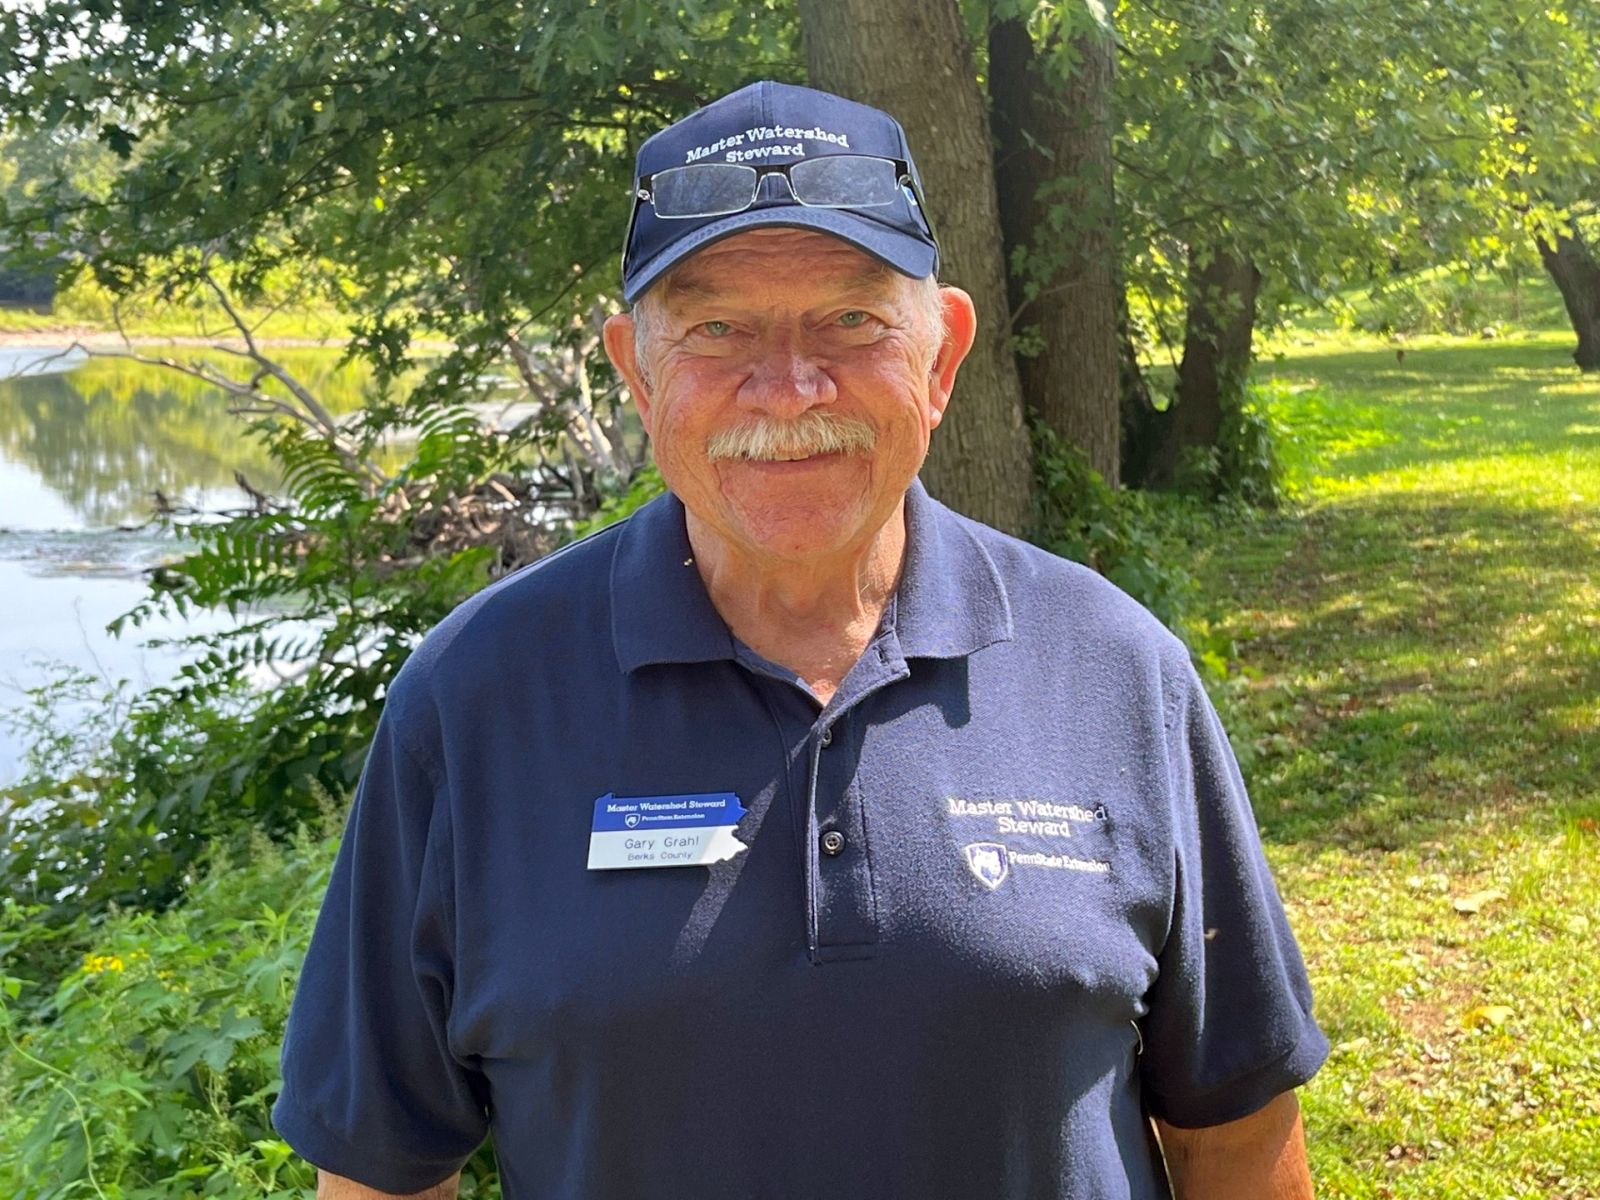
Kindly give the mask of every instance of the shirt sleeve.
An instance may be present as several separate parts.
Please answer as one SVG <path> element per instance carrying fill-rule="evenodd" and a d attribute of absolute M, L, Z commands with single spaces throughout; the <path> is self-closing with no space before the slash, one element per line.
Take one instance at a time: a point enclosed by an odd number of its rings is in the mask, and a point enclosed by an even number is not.
<path fill-rule="evenodd" d="M 1186 654 L 1185 682 L 1168 726 L 1175 851 L 1175 885 L 1169 933 L 1158 955 L 1158 978 L 1148 993 L 1141 1072 L 1148 1111 L 1172 1125 L 1190 1128 L 1224 1123 L 1252 1114 L 1276 1096 L 1311 1079 L 1328 1054 L 1328 1042 L 1313 1018 L 1311 986 L 1265 858 L 1240 770 L 1219 718 Z"/>
<path fill-rule="evenodd" d="M 281 1055 L 283 1086 L 271 1113 L 276 1130 L 303 1158 L 323 1169 L 385 1192 L 410 1193 L 432 1186 L 457 1172 L 487 1134 L 488 1083 L 473 1063 L 453 1053 L 446 1032 L 453 985 L 451 918 L 440 876 L 448 862 L 448 804 L 435 778 L 401 741 L 392 693 L 362 773 L 290 1010 Z"/>

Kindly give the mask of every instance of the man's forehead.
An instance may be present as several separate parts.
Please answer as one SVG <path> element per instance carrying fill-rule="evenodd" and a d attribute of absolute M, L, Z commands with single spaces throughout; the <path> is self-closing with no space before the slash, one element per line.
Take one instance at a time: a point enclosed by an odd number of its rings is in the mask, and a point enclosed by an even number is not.
<path fill-rule="evenodd" d="M 822 288 L 845 291 L 895 289 L 902 274 L 844 240 L 813 231 L 793 229 L 762 229 L 742 232 L 709 245 L 676 265 L 661 281 L 661 296 L 667 302 L 722 298 L 753 286 L 774 283 L 774 262 L 783 264 L 782 280 L 787 288 L 802 281 Z"/>

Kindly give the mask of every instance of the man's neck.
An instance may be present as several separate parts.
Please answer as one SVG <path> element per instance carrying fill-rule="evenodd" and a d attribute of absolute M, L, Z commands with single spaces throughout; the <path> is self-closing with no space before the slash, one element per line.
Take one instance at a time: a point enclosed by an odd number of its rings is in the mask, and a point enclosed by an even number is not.
<path fill-rule="evenodd" d="M 696 563 L 712 603 L 737 638 L 760 655 L 797 672 L 824 705 L 870 642 L 899 581 L 905 550 L 904 501 L 870 540 L 824 560 L 797 562 L 750 554 L 688 513 L 687 528 Z"/>

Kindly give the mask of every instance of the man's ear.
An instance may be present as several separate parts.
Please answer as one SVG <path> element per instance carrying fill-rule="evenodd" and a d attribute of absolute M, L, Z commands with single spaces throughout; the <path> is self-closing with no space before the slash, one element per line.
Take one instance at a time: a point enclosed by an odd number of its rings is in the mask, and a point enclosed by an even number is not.
<path fill-rule="evenodd" d="M 939 289 L 943 312 L 943 336 L 931 370 L 933 376 L 929 399 L 932 406 L 932 425 L 937 427 L 950 401 L 959 368 L 973 346 L 977 330 L 977 319 L 975 306 L 969 294 L 956 286 L 944 286 Z"/>
<path fill-rule="evenodd" d="M 638 409 L 643 426 L 648 434 L 651 429 L 651 406 L 649 390 L 638 360 L 635 337 L 635 320 L 628 312 L 611 315 L 605 322 L 602 333 L 605 350 L 613 366 L 622 377 Z"/>

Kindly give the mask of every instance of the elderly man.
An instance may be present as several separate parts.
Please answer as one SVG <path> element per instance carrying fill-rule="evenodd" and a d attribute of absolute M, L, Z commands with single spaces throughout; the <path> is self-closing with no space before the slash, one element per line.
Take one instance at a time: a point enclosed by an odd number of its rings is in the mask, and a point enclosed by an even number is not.
<path fill-rule="evenodd" d="M 334 1197 L 454 1196 L 459 1168 L 491 1131 L 507 1200 L 677 1198 L 1288 1198 L 1311 1194 L 1294 1091 L 1326 1056 L 1302 964 L 1266 869 L 1237 765 L 1184 646 L 1132 599 L 1094 573 L 951 513 L 916 478 L 977 327 L 969 296 L 934 282 L 938 255 L 902 130 L 884 113 L 809 89 L 759 82 L 692 114 L 642 146 L 623 277 L 634 311 L 607 324 L 606 349 L 631 389 L 669 491 L 630 518 L 499 583 L 462 606 L 421 645 L 391 688 L 294 1002 L 274 1122 Z"/>

